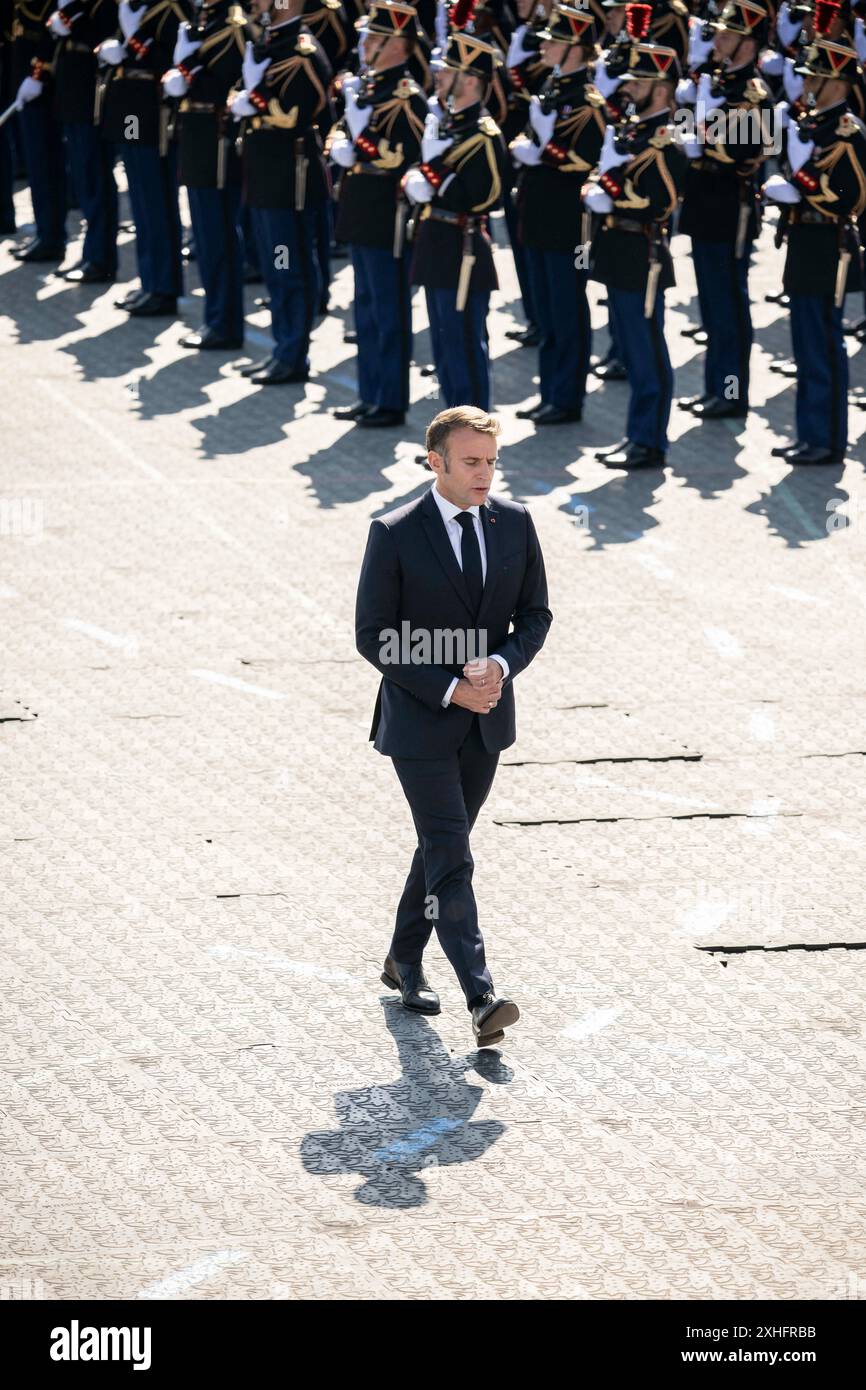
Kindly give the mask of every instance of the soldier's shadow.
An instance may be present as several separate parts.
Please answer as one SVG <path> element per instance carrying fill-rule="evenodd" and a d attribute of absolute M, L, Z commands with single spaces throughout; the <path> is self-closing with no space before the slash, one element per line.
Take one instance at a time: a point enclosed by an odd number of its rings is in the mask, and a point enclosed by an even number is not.
<path fill-rule="evenodd" d="M 424 1017 L 409 1013 L 396 1000 L 383 1001 L 385 1022 L 396 1044 L 403 1073 L 397 1081 L 335 1094 L 335 1106 L 340 1129 L 309 1133 L 302 1141 L 300 1152 L 305 1171 L 316 1175 L 351 1174 L 363 1179 L 353 1196 L 364 1205 L 392 1208 L 422 1207 L 429 1197 L 423 1174 L 442 1166 L 471 1163 L 481 1158 L 504 1132 L 505 1126 L 496 1120 L 476 1121 L 472 1118 L 485 1091 L 467 1081 L 466 1072 L 473 1068 L 491 1083 L 509 1082 L 513 1075 L 497 1052 L 484 1050 L 453 1058 Z"/>
<path fill-rule="evenodd" d="M 577 529 L 588 531 L 592 550 L 601 550 L 608 546 L 626 544 L 637 540 L 661 523 L 649 511 L 665 481 L 664 469 L 640 469 L 615 476 L 594 490 L 573 492 L 559 510 L 572 518 Z"/>
<path fill-rule="evenodd" d="M 771 534 L 782 538 L 790 548 L 797 548 L 818 540 L 827 540 L 849 524 L 842 513 L 838 513 L 837 508 L 848 499 L 848 494 L 839 487 L 844 470 L 844 464 L 830 466 L 792 467 L 785 475 L 745 509 L 749 513 L 765 518 Z"/>
<path fill-rule="evenodd" d="M 745 446 L 746 420 L 730 420 L 695 424 L 676 439 L 671 449 L 669 461 L 674 476 L 681 478 L 705 500 L 713 500 L 747 473 L 737 462 L 737 457 Z M 709 431 L 713 431 L 711 441 L 706 438 Z"/>

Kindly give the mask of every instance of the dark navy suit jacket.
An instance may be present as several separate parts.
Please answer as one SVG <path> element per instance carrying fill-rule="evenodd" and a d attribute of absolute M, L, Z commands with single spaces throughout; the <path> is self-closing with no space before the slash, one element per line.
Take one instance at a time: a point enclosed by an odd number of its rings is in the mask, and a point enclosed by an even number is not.
<path fill-rule="evenodd" d="M 428 490 L 422 497 L 372 521 L 361 571 L 356 602 L 356 648 L 382 674 L 370 736 L 377 751 L 396 758 L 440 758 L 453 752 L 463 743 L 475 715 L 453 703 L 441 707 L 454 676 L 462 676 L 462 661 L 421 664 L 383 660 L 383 634 L 409 623 L 412 632 L 477 631 L 484 633 L 486 655 L 502 654 L 510 668 L 498 706 L 477 718 L 484 744 L 491 753 L 510 747 L 516 737 L 513 681 L 528 665 L 543 645 L 551 620 L 543 559 L 532 519 L 524 505 L 490 496 L 480 510 L 487 560 L 486 578 L 480 608 L 474 614 L 465 582 L 437 504 Z"/>

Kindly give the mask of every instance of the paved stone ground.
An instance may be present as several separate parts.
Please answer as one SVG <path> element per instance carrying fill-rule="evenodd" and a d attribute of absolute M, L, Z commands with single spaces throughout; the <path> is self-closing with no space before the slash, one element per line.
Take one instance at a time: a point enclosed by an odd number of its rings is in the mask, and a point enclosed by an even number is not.
<path fill-rule="evenodd" d="M 545 651 L 519 683 L 519 742 L 507 753 L 475 835 L 476 882 L 494 977 L 524 1011 L 503 1052 L 476 1052 L 459 991 L 435 942 L 428 963 L 444 1009 L 433 1022 L 405 1014 L 377 980 L 413 838 L 393 769 L 366 742 L 377 679 L 353 650 L 354 583 L 370 518 L 430 485 L 412 460 L 434 406 L 429 378 L 414 374 L 414 407 L 402 437 L 357 433 L 324 412 L 352 396 L 353 351 L 342 343 L 351 272 L 339 262 L 332 315 L 315 330 L 313 379 L 306 389 L 254 390 L 223 362 L 179 350 L 180 323 L 127 322 L 108 292 L 78 291 L 0 253 L 4 421 L 2 614 L 3 1147 L 1 1283 L 40 1281 L 45 1297 L 622 1298 L 840 1298 L 866 1293 L 863 943 L 866 485 L 855 447 L 845 468 L 791 471 L 768 450 L 791 427 L 793 386 L 767 366 L 790 349 L 786 319 L 762 298 L 782 272 L 767 231 L 756 264 L 755 410 L 746 427 L 690 426 L 680 411 L 665 474 L 624 477 L 594 462 L 591 448 L 620 436 L 626 389 L 593 387 L 583 426 L 536 435 L 513 413 L 533 392 L 534 356 L 503 338 L 518 305 L 507 251 L 493 318 L 497 400 L 506 427 L 499 490 L 530 503 L 546 552 L 555 620 Z M 693 311 L 691 270 L 681 241 L 668 325 L 681 395 L 700 388 L 700 351 L 679 333 Z M 253 312 L 256 350 L 265 343 L 267 316 Z"/>

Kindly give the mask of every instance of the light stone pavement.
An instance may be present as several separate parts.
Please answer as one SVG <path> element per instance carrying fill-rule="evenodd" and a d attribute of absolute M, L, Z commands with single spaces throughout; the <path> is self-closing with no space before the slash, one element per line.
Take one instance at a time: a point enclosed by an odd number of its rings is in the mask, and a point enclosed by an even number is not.
<path fill-rule="evenodd" d="M 866 1296 L 864 948 L 866 486 L 855 446 L 845 467 L 792 471 L 768 452 L 791 428 L 794 386 L 767 366 L 790 351 L 786 316 L 763 295 L 778 288 L 782 261 L 766 229 L 756 262 L 755 410 L 746 425 L 695 425 L 675 410 L 668 469 L 633 477 L 605 470 L 591 450 L 620 436 L 627 390 L 593 383 L 583 425 L 536 434 L 513 413 L 533 392 L 534 355 L 504 339 L 517 308 L 510 254 L 502 248 L 492 322 L 496 399 L 504 424 L 499 491 L 530 504 L 547 559 L 554 621 L 546 648 L 517 685 L 519 740 L 506 754 L 473 838 L 476 887 L 494 980 L 523 1010 L 502 1051 L 475 1051 L 463 999 L 435 940 L 427 964 L 444 1009 L 432 1022 L 405 1012 L 378 979 L 414 839 L 391 764 L 367 744 L 377 678 L 353 649 L 353 594 L 369 520 L 430 486 L 414 458 L 436 403 L 432 381 L 414 368 L 412 417 L 402 432 L 360 433 L 325 412 L 353 396 L 353 350 L 342 342 L 352 272 L 338 261 L 331 316 L 316 327 L 308 387 L 252 389 L 221 356 L 184 354 L 179 323 L 128 321 L 104 286 L 83 292 L 0 253 L 2 419 L 2 879 L 3 883 L 1 1283 L 7 1291 L 32 1280 L 47 1298 L 836 1298 Z M 679 332 L 694 312 L 692 270 L 681 238 L 667 324 L 680 395 L 700 390 L 701 351 Z M 267 342 L 267 313 L 252 312 L 255 353 Z M 188 326 L 200 322 L 198 291 L 184 308 Z M 124 236 L 123 278 L 133 276 L 133 246 Z"/>

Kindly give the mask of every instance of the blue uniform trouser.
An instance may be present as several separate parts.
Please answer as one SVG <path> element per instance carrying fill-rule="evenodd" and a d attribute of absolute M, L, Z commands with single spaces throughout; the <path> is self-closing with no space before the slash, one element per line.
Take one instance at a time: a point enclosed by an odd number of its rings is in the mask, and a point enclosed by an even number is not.
<path fill-rule="evenodd" d="M 575 252 L 543 251 L 527 248 L 526 254 L 541 341 L 539 347 L 540 394 L 542 402 L 564 410 L 582 409 L 589 365 L 591 336 L 590 314 L 586 290 L 588 278 L 587 272 L 574 268 Z"/>
<path fill-rule="evenodd" d="M 412 349 L 411 306 L 408 260 L 404 257 L 395 259 L 390 249 L 353 245 L 351 251 L 355 282 L 355 322 L 357 334 L 358 395 L 365 404 L 404 413 L 409 410 L 409 368 Z"/>
<path fill-rule="evenodd" d="M 316 252 L 321 276 L 320 307 L 325 313 L 328 300 L 331 277 L 331 244 L 333 236 L 335 203 L 329 198 L 319 206 L 317 217 Z"/>
<path fill-rule="evenodd" d="M 847 445 L 847 423 L 848 361 L 842 329 L 842 309 L 835 307 L 833 295 L 809 295 L 790 292 L 792 345 L 797 367 L 796 421 L 798 442 L 842 453 Z"/>
<path fill-rule="evenodd" d="M 630 395 L 626 431 L 627 438 L 632 442 L 664 452 L 667 448 L 667 432 L 673 392 L 673 373 L 664 335 L 664 293 L 657 291 L 654 313 L 650 319 L 644 317 L 645 291 L 624 290 L 609 286 L 608 293 L 611 318 L 615 328 L 619 350 L 628 376 Z"/>
<path fill-rule="evenodd" d="M 271 300 L 272 331 L 275 340 L 274 357 L 297 372 L 309 370 L 309 340 L 321 292 L 321 275 L 316 249 L 316 232 L 319 213 L 315 207 L 298 212 L 291 209 L 270 209 L 254 207 L 250 210 L 260 266 Z"/>
<path fill-rule="evenodd" d="M 123 160 L 126 171 L 136 233 L 136 256 L 142 288 L 145 293 L 173 297 L 182 294 L 181 226 L 179 213 L 176 160 L 176 147 L 170 144 L 167 156 L 161 157 L 157 147 L 125 141 L 123 147 Z"/>
<path fill-rule="evenodd" d="M 117 268 L 118 194 L 114 173 L 115 147 L 103 140 L 97 127 L 85 122 L 66 122 L 64 128 L 73 186 L 86 226 L 82 255 L 82 260 L 113 275 Z"/>
<path fill-rule="evenodd" d="M 533 295 L 532 284 L 526 261 L 526 252 L 520 239 L 519 228 L 519 216 L 513 191 L 503 185 L 503 207 L 508 234 L 512 250 L 525 316 L 529 325 L 537 324 L 536 308 Z"/>
<path fill-rule="evenodd" d="M 702 324 L 708 336 L 704 370 L 705 393 L 726 401 L 737 402 L 747 409 L 749 394 L 749 364 L 753 335 L 748 286 L 749 252 L 737 261 L 732 243 L 705 241 L 693 238 L 692 245 Z"/>
<path fill-rule="evenodd" d="M 220 189 L 215 187 L 188 187 L 187 192 L 200 276 L 205 293 L 204 326 L 225 338 L 242 340 L 244 332 L 242 264 L 243 254 L 239 223 L 241 188 L 239 181 Z"/>
<path fill-rule="evenodd" d="M 60 125 L 52 114 L 52 97 L 44 93 L 40 97 L 25 104 L 18 117 L 24 155 L 30 187 L 37 238 L 53 247 L 64 247 L 66 240 L 66 192 L 65 159 Z"/>
<path fill-rule="evenodd" d="M 458 312 L 456 306 L 456 290 L 426 287 L 426 295 L 433 353 L 441 394 L 447 406 L 472 405 L 486 411 L 490 409 L 490 364 L 486 322 L 489 304 L 489 291 L 468 294 L 465 310 Z"/>

